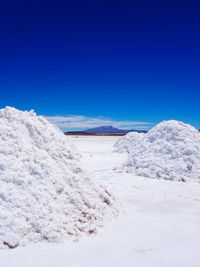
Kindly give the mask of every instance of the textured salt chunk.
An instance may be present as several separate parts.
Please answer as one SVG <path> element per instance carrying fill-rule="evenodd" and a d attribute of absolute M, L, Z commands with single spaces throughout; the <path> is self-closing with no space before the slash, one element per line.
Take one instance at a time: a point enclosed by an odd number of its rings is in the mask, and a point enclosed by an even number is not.
<path fill-rule="evenodd" d="M 138 175 L 160 179 L 172 180 L 185 182 L 192 181 L 200 182 L 200 134 L 198 130 L 187 124 L 177 121 L 172 120 L 162 122 L 150 130 L 133 149 L 129 148 L 130 152 L 127 161 L 123 164 L 122 169 L 135 174 Z"/>
<path fill-rule="evenodd" d="M 70 145 L 63 133 L 58 129 L 42 117 L 38 117 L 33 111 L 29 112 L 23 112 L 9 107 L 0 110 L 0 248 L 13 248 L 19 245 L 25 245 L 30 242 L 47 241 L 59 241 L 63 240 L 69 236 L 77 236 L 97 231 L 98 227 L 103 226 L 105 222 L 109 220 L 118 214 L 118 206 L 113 196 L 110 194 L 92 178 L 88 174 L 83 171 L 79 161 L 79 155 L 74 146 Z"/>
<path fill-rule="evenodd" d="M 133 148 L 141 141 L 145 134 L 143 133 L 133 132 L 131 132 L 118 139 L 116 143 L 115 142 L 114 147 L 113 151 L 115 152 L 122 153 L 130 153 Z"/>
<path fill-rule="evenodd" d="M 16 248 L 19 244 L 19 241 L 16 235 L 8 235 L 4 237 L 3 244 L 4 246 L 9 248 L 12 249 Z"/>

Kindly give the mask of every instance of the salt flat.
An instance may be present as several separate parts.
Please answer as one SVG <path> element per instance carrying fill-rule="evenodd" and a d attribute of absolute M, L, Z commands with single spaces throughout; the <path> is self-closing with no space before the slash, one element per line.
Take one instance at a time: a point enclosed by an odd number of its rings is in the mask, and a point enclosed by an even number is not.
<path fill-rule="evenodd" d="M 41 243 L 11 250 L 0 250 L 0 267 L 8 267 L 102 267 L 115 266 L 120 267 L 170 267 L 200 267 L 200 188 L 198 183 L 184 183 L 167 181 L 155 180 L 149 178 L 137 177 L 130 174 L 122 173 L 116 173 L 113 168 L 120 165 L 126 158 L 126 154 L 120 154 L 111 152 L 114 143 L 118 137 L 79 137 L 72 136 L 68 138 L 76 145 L 82 156 L 81 161 L 85 168 L 113 193 L 123 205 L 123 213 L 104 228 L 99 230 L 97 234 L 82 238 L 78 242 L 66 241 L 66 243 L 50 244 Z"/>

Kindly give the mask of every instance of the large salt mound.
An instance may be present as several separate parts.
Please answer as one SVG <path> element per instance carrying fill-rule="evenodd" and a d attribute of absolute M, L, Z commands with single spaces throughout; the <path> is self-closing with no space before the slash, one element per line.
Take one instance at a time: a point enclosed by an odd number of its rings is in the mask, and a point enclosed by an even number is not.
<path fill-rule="evenodd" d="M 171 120 L 162 122 L 149 131 L 138 145 L 131 152 L 123 167 L 127 171 L 138 175 L 155 178 L 179 181 L 195 181 L 200 182 L 200 132 L 191 126 L 178 121 Z"/>
<path fill-rule="evenodd" d="M 67 140 L 63 133 L 54 126 L 49 123 L 42 117 L 37 117 L 34 112 L 23 112 L 9 107 L 0 110 L 0 248 L 11 248 L 31 242 L 45 241 L 60 241 L 69 236 L 78 236 L 85 233 L 91 233 L 95 232 L 97 227 L 102 226 L 107 221 L 117 214 L 116 204 L 113 196 L 89 177 L 81 168 L 76 153 L 73 152 L 73 147 L 69 145 Z"/>
<path fill-rule="evenodd" d="M 132 149 L 134 149 L 137 144 L 141 141 L 145 134 L 143 133 L 133 132 L 131 132 L 118 139 L 116 143 L 115 142 L 114 147 L 113 151 L 115 152 L 122 153 L 130 153 Z"/>

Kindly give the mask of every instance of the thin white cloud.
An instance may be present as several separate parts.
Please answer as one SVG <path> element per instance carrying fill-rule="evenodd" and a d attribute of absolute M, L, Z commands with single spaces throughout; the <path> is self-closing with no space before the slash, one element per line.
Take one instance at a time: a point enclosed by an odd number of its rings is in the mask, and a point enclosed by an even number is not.
<path fill-rule="evenodd" d="M 152 125 L 152 123 L 139 121 L 121 121 L 113 120 L 109 118 L 99 117 L 95 118 L 79 115 L 70 115 L 68 116 L 45 116 L 46 119 L 53 124 L 57 126 L 61 129 L 66 131 L 69 130 L 83 130 L 95 127 L 104 126 L 108 126 L 113 125 L 111 126 L 123 129 L 133 129 L 131 128 L 137 129 L 141 129 L 145 130 L 150 128 Z"/>

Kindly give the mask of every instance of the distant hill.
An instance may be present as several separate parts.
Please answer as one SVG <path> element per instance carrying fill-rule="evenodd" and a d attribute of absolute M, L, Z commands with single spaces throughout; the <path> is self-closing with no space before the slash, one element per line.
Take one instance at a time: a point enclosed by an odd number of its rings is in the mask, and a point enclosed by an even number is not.
<path fill-rule="evenodd" d="M 112 126 L 99 126 L 101 127 L 97 127 L 85 130 L 84 132 L 89 133 L 125 133 L 125 134 L 129 132 L 147 132 L 143 130 L 130 129 L 130 130 L 119 129 Z"/>
<path fill-rule="evenodd" d="M 85 130 L 84 132 L 89 133 L 127 133 L 127 130 L 119 129 L 112 126 L 99 126 L 101 127 L 97 127 Z"/>
<path fill-rule="evenodd" d="M 131 129 L 129 130 L 119 129 L 112 126 L 99 126 L 101 127 L 97 127 L 89 129 L 82 131 L 70 131 L 65 133 L 65 134 L 70 135 L 70 134 L 75 135 L 108 135 L 124 135 L 130 132 L 142 132 L 146 133 L 147 132 L 143 130 L 139 130 Z"/>

